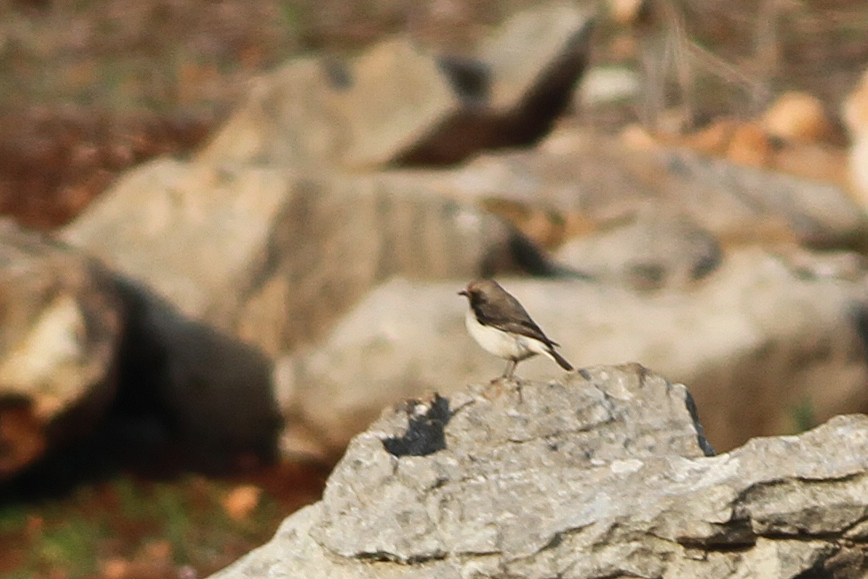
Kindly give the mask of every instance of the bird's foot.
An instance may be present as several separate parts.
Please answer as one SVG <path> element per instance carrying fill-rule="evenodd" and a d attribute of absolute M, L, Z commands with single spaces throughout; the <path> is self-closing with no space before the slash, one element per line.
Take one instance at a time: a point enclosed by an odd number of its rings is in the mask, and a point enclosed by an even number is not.
<path fill-rule="evenodd" d="M 490 381 L 487 387 L 485 387 L 482 393 L 485 398 L 489 400 L 493 400 L 498 398 L 502 395 L 503 391 L 503 377 L 497 377 Z"/>
<path fill-rule="evenodd" d="M 491 399 L 501 396 L 505 386 L 516 392 L 518 404 L 523 402 L 522 387 L 522 380 L 514 377 L 500 376 L 491 380 L 488 387 L 485 392 L 487 398 Z M 492 396 L 487 396 L 488 392 L 497 392 Z"/>

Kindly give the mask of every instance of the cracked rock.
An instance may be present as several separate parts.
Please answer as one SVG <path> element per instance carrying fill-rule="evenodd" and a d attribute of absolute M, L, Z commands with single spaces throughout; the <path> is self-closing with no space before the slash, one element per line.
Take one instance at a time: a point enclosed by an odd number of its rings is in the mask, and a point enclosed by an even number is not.
<path fill-rule="evenodd" d="M 272 541 L 215 576 L 219 579 L 258 577 L 353 578 L 553 577 L 734 578 L 858 577 L 864 574 L 868 507 L 868 417 L 843 415 L 803 435 L 753 439 L 735 451 L 715 456 L 702 435 L 688 391 L 634 364 L 615 367 L 597 367 L 550 382 L 522 381 L 520 399 L 512 383 L 471 387 L 451 397 L 408 402 L 386 411 L 370 429 L 355 438 L 328 481 L 323 500 L 287 518 Z M 384 441 L 405 440 L 422 425 L 442 430 L 442 447 L 431 452 L 391 453 Z"/>

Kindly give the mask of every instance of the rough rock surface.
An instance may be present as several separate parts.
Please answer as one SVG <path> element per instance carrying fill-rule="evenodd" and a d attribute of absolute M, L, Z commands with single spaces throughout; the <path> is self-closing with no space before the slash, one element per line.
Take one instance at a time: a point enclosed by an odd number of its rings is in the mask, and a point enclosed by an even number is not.
<path fill-rule="evenodd" d="M 502 389 L 473 387 L 451 397 L 408 402 L 388 411 L 366 432 L 355 438 L 329 479 L 323 500 L 287 518 L 272 541 L 213 577 L 220 579 L 275 577 L 323 578 L 412 577 L 616 578 L 711 579 L 758 577 L 774 579 L 862 577 L 868 568 L 868 417 L 843 416 L 800 436 L 757 439 L 728 454 L 713 456 L 697 423 L 687 389 L 653 375 L 638 365 L 593 368 L 552 382 L 521 382 L 521 399 L 515 393 L 516 384 L 502 384 Z"/>
<path fill-rule="evenodd" d="M 850 270 L 833 257 L 796 260 L 755 249 L 730 254 L 720 267 L 686 291 L 638 293 L 613 284 L 575 281 L 499 279 L 521 301 L 548 336 L 562 344 L 561 353 L 576 366 L 635 360 L 691 386 L 710 440 L 720 449 L 730 449 L 753 436 L 792 432 L 812 421 L 868 409 L 864 332 L 860 335 L 857 313 L 868 306 L 865 266 Z M 430 283 L 393 280 L 370 294 L 319 344 L 277 361 L 277 394 L 288 424 L 282 445 L 285 450 L 335 455 L 388 404 L 451 384 L 488 380 L 502 373 L 503 362 L 480 349 L 464 329 L 465 301 L 455 294 L 468 280 Z M 538 357 L 521 363 L 516 373 L 524 377 L 558 376 L 562 372 L 549 360 Z"/>
<path fill-rule="evenodd" d="M 26 233 L 6 220 L 0 224 L 0 480 L 17 472 L 50 451 L 85 436 L 107 409 L 113 399 L 117 385 L 115 370 L 124 324 L 123 305 L 109 275 L 93 262 L 67 247 L 36 234 Z"/>
<path fill-rule="evenodd" d="M 380 175 L 303 175 L 284 170 L 247 167 L 221 169 L 161 159 L 131 172 L 61 233 L 72 244 L 93 253 L 121 273 L 149 287 L 188 316 L 255 345 L 271 355 L 324 334 L 336 320 L 373 286 L 395 274 L 424 279 L 469 278 L 485 274 L 534 268 L 532 248 L 513 228 L 469 203 L 457 202 L 431 192 L 429 185 L 407 186 Z"/>

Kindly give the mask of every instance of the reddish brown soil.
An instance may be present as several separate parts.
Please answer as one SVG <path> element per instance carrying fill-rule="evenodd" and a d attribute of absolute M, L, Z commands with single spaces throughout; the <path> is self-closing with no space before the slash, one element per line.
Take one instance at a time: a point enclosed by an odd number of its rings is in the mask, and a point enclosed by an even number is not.
<path fill-rule="evenodd" d="M 180 474 L 169 480 L 156 480 L 147 476 L 119 473 L 113 478 L 78 488 L 67 496 L 21 505 L 0 504 L 0 578 L 43 577 L 54 579 L 93 577 L 97 579 L 152 579 L 204 577 L 226 566 L 270 539 L 284 517 L 320 497 L 327 473 L 324 467 L 312 464 L 285 463 L 237 476 L 217 479 L 191 474 Z M 250 513 L 239 519 L 232 519 L 225 501 L 231 490 L 250 485 L 262 492 Z"/>
<path fill-rule="evenodd" d="M 169 117 L 143 113 L 118 116 L 103 110 L 63 107 L 59 109 L 34 108 L 29 110 L 0 112 L 0 125 L 6 129 L 0 132 L 0 214 L 10 215 L 25 226 L 45 230 L 65 224 L 76 215 L 123 171 L 150 158 L 165 154 L 182 154 L 194 149 L 206 136 L 214 124 L 211 118 L 177 115 Z"/>

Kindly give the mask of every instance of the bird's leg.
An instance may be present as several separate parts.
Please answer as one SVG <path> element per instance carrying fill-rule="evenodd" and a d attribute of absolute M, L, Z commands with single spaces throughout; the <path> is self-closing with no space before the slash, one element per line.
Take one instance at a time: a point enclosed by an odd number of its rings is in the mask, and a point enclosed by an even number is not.
<path fill-rule="evenodd" d="M 503 375 L 500 379 L 505 379 L 510 381 L 514 381 L 514 371 L 517 366 L 518 360 L 510 359 L 507 364 L 506 368 Z M 521 381 L 516 381 L 516 389 L 519 403 L 523 402 L 523 398 L 521 388 Z"/>
<path fill-rule="evenodd" d="M 508 361 L 502 377 L 508 380 L 512 379 L 515 368 L 517 365 L 517 361 L 512 359 L 508 360 Z"/>

